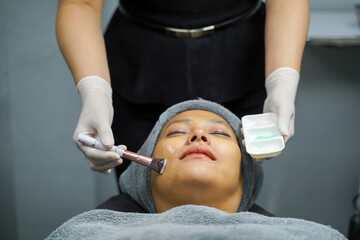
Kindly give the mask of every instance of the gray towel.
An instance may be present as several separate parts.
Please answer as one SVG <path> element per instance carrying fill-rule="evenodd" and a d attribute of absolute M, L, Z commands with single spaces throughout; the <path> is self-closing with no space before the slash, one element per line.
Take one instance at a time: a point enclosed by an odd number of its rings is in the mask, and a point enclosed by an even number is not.
<path fill-rule="evenodd" d="M 250 157 L 241 143 L 243 137 L 240 131 L 241 127 L 241 120 L 229 110 L 219 104 L 201 99 L 197 100 L 191 100 L 182 102 L 172 106 L 162 113 L 147 139 L 138 152 L 139 153 L 146 156 L 152 156 L 153 151 L 160 133 L 163 127 L 171 118 L 180 113 L 189 110 L 204 110 L 212 112 L 220 116 L 226 120 L 233 130 L 237 138 L 241 150 L 242 162 L 241 170 L 243 178 L 243 193 L 240 205 L 238 211 L 248 211 L 253 204 L 261 188 L 263 177 L 263 172 L 260 164 Z M 150 172 L 149 168 L 143 166 L 133 162 L 124 173 L 120 176 L 120 186 L 121 192 L 128 194 L 143 207 L 148 211 L 152 213 L 156 212 L 155 206 L 152 197 L 150 182 Z"/>
<path fill-rule="evenodd" d="M 304 220 L 289 218 L 267 217 L 259 214 L 248 212 L 241 212 L 233 214 L 229 214 L 214 208 L 202 206 L 188 205 L 178 207 L 174 208 L 160 214 L 129 213 L 106 210 L 93 210 L 79 215 L 66 222 L 57 229 L 47 238 L 49 240 L 62 239 L 94 239 L 98 240 L 105 239 L 109 240 L 114 239 L 150 239 L 159 240 L 163 239 L 200 240 L 224 239 L 251 240 L 268 239 L 275 240 L 303 240 L 307 239 L 322 240 L 330 240 L 347 239 L 337 231 L 327 226 Z"/>

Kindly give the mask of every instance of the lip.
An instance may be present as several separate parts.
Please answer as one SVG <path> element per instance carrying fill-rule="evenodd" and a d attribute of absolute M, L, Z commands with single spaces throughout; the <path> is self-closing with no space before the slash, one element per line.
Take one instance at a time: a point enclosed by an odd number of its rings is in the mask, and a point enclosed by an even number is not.
<path fill-rule="evenodd" d="M 183 159 L 189 155 L 194 154 L 201 154 L 206 156 L 212 160 L 215 161 L 216 159 L 214 155 L 211 151 L 204 147 L 200 147 L 200 146 L 198 147 L 193 147 L 187 150 L 180 158 L 180 160 Z"/>

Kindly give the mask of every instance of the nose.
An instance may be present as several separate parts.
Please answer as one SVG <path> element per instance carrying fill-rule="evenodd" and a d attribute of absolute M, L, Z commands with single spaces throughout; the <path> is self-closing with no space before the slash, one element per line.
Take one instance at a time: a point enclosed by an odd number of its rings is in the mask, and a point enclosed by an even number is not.
<path fill-rule="evenodd" d="M 190 134 L 188 141 L 189 144 L 195 142 L 200 142 L 209 143 L 209 137 L 208 137 L 206 132 L 205 131 L 200 129 L 196 129 L 196 130 L 191 133 L 193 134 Z"/>

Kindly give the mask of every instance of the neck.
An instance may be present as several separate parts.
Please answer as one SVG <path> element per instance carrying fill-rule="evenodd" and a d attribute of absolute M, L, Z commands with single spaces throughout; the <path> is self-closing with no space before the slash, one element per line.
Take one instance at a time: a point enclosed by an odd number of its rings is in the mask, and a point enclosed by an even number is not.
<path fill-rule="evenodd" d="M 214 190 L 214 188 L 207 188 L 203 186 L 193 189 L 198 186 L 193 186 L 181 189 L 177 188 L 175 192 L 167 192 L 162 194 L 153 189 L 153 197 L 157 212 L 161 213 L 170 209 L 178 206 L 190 204 L 195 205 L 199 205 L 213 207 L 228 213 L 236 213 L 239 207 L 243 191 L 242 183 L 236 189 L 226 190 Z"/>

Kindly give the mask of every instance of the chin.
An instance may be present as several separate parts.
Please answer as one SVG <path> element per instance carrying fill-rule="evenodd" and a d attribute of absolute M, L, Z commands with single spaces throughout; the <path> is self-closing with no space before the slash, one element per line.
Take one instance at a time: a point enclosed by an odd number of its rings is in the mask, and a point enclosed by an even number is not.
<path fill-rule="evenodd" d="M 218 168 L 214 165 L 205 164 L 197 162 L 194 162 L 190 164 L 185 164 L 181 166 L 178 167 L 178 171 L 181 171 L 180 176 L 187 180 L 194 182 L 205 182 L 203 183 L 212 182 L 216 182 L 218 177 L 218 172 L 219 174 Z"/>

